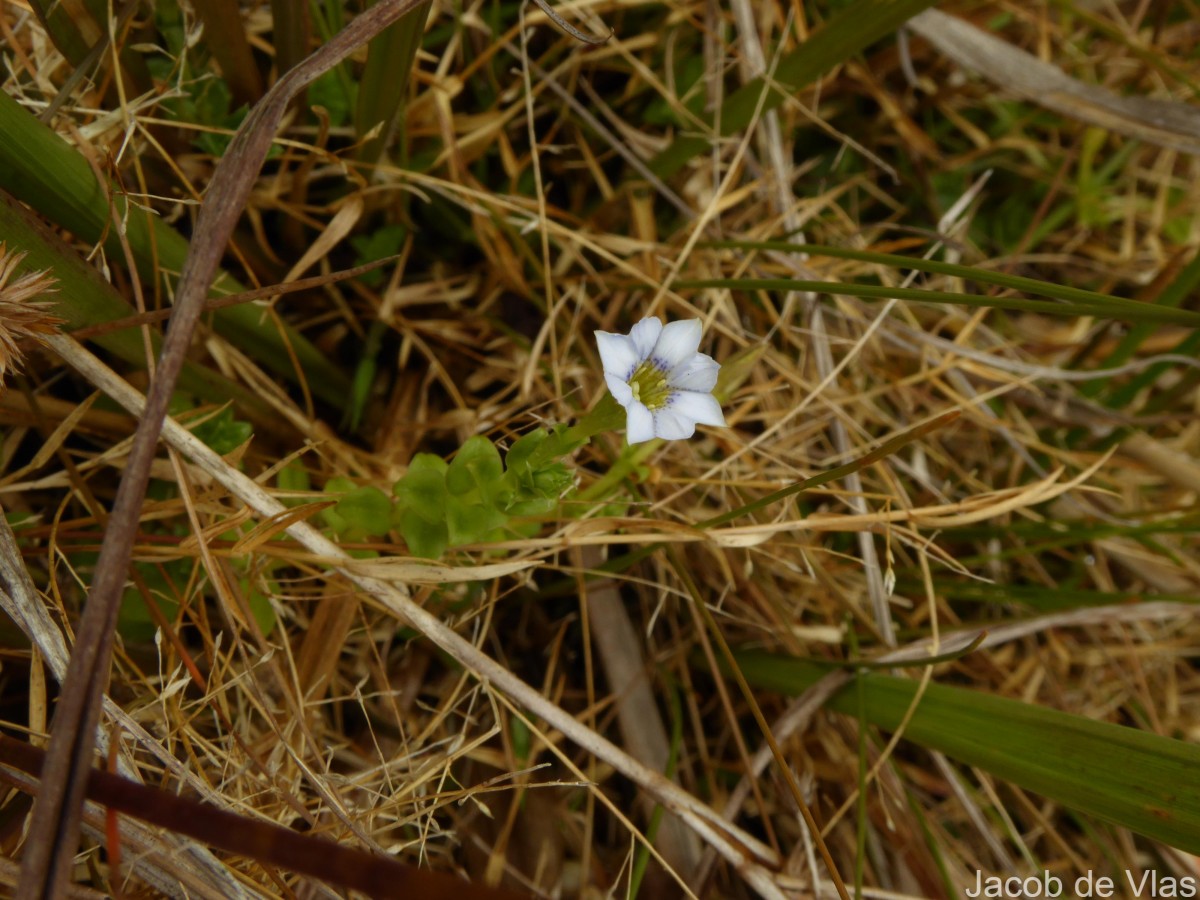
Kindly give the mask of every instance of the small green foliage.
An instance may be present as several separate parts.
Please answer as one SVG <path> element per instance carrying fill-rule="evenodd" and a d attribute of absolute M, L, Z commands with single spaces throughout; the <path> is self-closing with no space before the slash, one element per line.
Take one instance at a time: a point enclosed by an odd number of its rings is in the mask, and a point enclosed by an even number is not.
<path fill-rule="evenodd" d="M 421 453 L 414 456 L 407 473 L 394 487 L 394 492 L 405 508 L 410 509 L 427 522 L 444 521 L 444 513 L 447 495 L 446 482 L 447 463 L 433 454 Z"/>
<path fill-rule="evenodd" d="M 356 254 L 356 265 L 362 265 L 399 254 L 409 230 L 401 224 L 389 224 L 372 230 L 367 234 L 356 235 L 350 238 L 350 243 Z M 361 282 L 372 287 L 378 287 L 383 284 L 384 276 L 382 270 L 376 269 L 358 276 Z"/>
<path fill-rule="evenodd" d="M 684 54 L 676 60 L 674 85 L 677 95 L 673 101 L 664 96 L 654 95 L 643 114 L 643 120 L 648 124 L 685 126 L 691 123 L 677 111 L 676 104 L 682 105 L 697 118 L 703 117 L 706 96 L 702 88 L 701 79 L 704 73 L 705 63 L 703 53 Z"/>
<path fill-rule="evenodd" d="M 425 519 L 412 509 L 404 509 L 401 514 L 400 523 L 400 530 L 413 556 L 432 559 L 437 559 L 443 554 L 449 545 L 449 533 L 446 521 L 432 522 Z"/>
<path fill-rule="evenodd" d="M 236 420 L 232 407 L 227 407 L 193 428 L 193 434 L 221 456 L 232 452 L 243 445 L 251 438 L 253 430 L 250 423 Z"/>
<path fill-rule="evenodd" d="M 514 714 L 509 717 L 509 733 L 514 757 L 519 764 L 525 764 L 529 759 L 532 747 L 532 734 L 525 722 L 520 716 Z"/>
<path fill-rule="evenodd" d="M 566 440 L 565 429 L 559 428 L 552 433 L 540 428 L 518 439 L 510 449 L 506 457 L 505 481 L 507 492 L 506 512 L 513 516 L 537 516 L 546 515 L 555 508 L 559 499 L 570 486 L 573 477 L 569 469 L 555 458 L 574 448 L 573 443 Z"/>
<path fill-rule="evenodd" d="M 339 537 L 353 541 L 385 535 L 391 529 L 393 518 L 393 507 L 391 499 L 382 491 L 372 486 L 358 486 L 350 478 L 336 477 L 326 482 L 325 491 L 326 495 L 339 496 L 336 505 L 322 511 L 323 520 Z"/>
<path fill-rule="evenodd" d="M 540 517 L 550 514 L 573 482 L 573 475 L 558 459 L 580 443 L 567 435 L 566 429 L 559 428 L 552 432 L 540 428 L 516 440 L 503 460 L 495 445 L 483 436 L 470 437 L 449 464 L 432 454 L 415 455 L 408 472 L 393 488 L 399 504 L 394 519 L 413 555 L 437 559 L 449 547 L 501 539 L 507 534 L 527 536 L 537 533 L 537 523 L 513 521 L 514 517 Z"/>
<path fill-rule="evenodd" d="M 219 159 L 226 152 L 233 135 L 248 113 L 245 105 L 233 111 L 231 91 L 226 81 L 209 71 L 210 61 L 202 43 L 189 46 L 181 10 L 178 4 L 160 4 L 155 5 L 156 24 L 166 46 L 166 54 L 148 57 L 146 64 L 154 78 L 179 86 L 180 93 L 168 95 L 161 104 L 165 112 L 179 122 L 206 127 L 214 130 L 197 132 L 192 141 L 194 147 Z M 269 158 L 280 155 L 281 149 L 273 147 L 268 154 Z"/>
<path fill-rule="evenodd" d="M 446 522 L 450 544 L 454 546 L 482 541 L 504 527 L 509 517 L 505 512 L 482 500 L 474 502 L 458 497 L 452 497 L 446 508 Z"/>
<path fill-rule="evenodd" d="M 311 482 L 307 469 L 297 460 L 293 460 L 281 469 L 276 476 L 276 484 L 280 491 L 289 493 L 294 492 L 306 492 L 311 490 Z M 293 497 L 280 497 L 280 502 L 287 506 L 294 506 L 304 502 L 301 498 Z"/>
<path fill-rule="evenodd" d="M 468 439 L 449 466 L 446 475 L 446 486 L 450 493 L 458 497 L 478 495 L 480 499 L 489 501 L 498 493 L 504 471 L 500 456 L 494 445 L 487 438 L 478 435 Z"/>
<path fill-rule="evenodd" d="M 413 556 L 438 559 L 449 545 L 449 534 L 446 519 L 446 504 L 448 495 L 446 484 L 447 463 L 437 455 L 422 453 L 414 456 L 407 473 L 394 487 L 394 493 L 398 499 L 400 511 L 399 528 Z"/>
<path fill-rule="evenodd" d="M 179 602 L 176 585 L 186 584 L 189 564 L 185 559 L 162 564 L 134 563 L 135 567 L 142 581 L 155 604 L 167 621 L 173 621 L 178 614 Z M 124 640 L 134 643 L 146 643 L 154 639 L 158 626 L 147 601 L 137 586 L 129 586 L 124 591 L 118 617 L 118 632 Z"/>
<path fill-rule="evenodd" d="M 343 496 L 333 510 L 346 524 L 346 533 L 364 536 L 377 536 L 386 534 L 390 527 L 392 501 L 383 491 L 371 486 L 361 486 Z"/>
<path fill-rule="evenodd" d="M 239 583 L 245 597 L 251 613 L 263 635 L 269 637 L 277 624 L 277 619 L 268 594 L 261 590 L 257 581 L 250 578 L 244 578 Z M 278 593 L 278 583 L 273 579 L 267 578 L 263 584 L 274 593 Z"/>
<path fill-rule="evenodd" d="M 328 114 L 331 126 L 340 127 L 347 125 L 356 102 L 356 94 L 355 85 L 347 83 L 336 69 L 320 75 L 308 89 L 308 100 L 311 105 L 322 107 Z"/>

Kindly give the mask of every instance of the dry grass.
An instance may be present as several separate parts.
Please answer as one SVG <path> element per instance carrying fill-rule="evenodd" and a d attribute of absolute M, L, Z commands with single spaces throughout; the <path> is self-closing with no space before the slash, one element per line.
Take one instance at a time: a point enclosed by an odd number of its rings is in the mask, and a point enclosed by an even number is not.
<path fill-rule="evenodd" d="M 785 276 L 962 291 L 961 281 L 844 260 L 708 248 L 706 240 L 779 238 L 924 255 L 1145 300 L 1159 299 L 1200 244 L 1200 164 L 1194 156 L 1090 128 L 963 72 L 918 38 L 883 41 L 664 182 L 645 177 L 644 164 L 721 97 L 796 47 L 819 19 L 805 4 L 563 3 L 568 20 L 615 37 L 590 49 L 561 36 L 530 6 L 527 41 L 506 12 L 504 33 L 487 33 L 493 6 L 436 4 L 403 126 L 413 162 L 355 163 L 352 128 L 298 112 L 284 129 L 236 233 L 226 267 L 247 284 L 272 285 L 359 264 L 350 240 L 404 225 L 380 280 L 336 280 L 268 302 L 350 374 L 379 322 L 377 365 L 360 428 L 203 326 L 192 359 L 254 389 L 278 415 L 219 463 L 161 453 L 134 553 L 147 620 L 123 625 L 103 731 L 143 780 L 257 818 L 541 896 L 624 896 L 658 799 L 684 802 L 567 728 L 607 738 L 660 772 L 668 756 L 695 808 L 653 827 L 677 880 L 652 863 L 640 896 L 727 896 L 832 894 L 829 879 L 777 767 L 750 762 L 765 740 L 734 680 L 713 670 L 721 652 L 687 590 L 692 579 L 727 644 L 829 660 L 956 645 L 951 636 L 993 630 L 986 645 L 933 671 L 933 679 L 1196 742 L 1200 686 L 1191 659 L 1200 630 L 1184 603 L 1113 607 L 1129 599 L 1196 597 L 1196 366 L 1171 356 L 1190 333 L 1173 325 L 1142 332 L 1106 321 L 776 292 L 680 289 L 686 279 Z M 603 386 L 592 330 L 622 331 L 643 315 L 704 319 L 707 351 L 719 360 L 760 353 L 725 407 L 729 428 L 634 452 L 636 465 L 601 499 L 582 499 L 630 456 L 620 434 L 604 435 L 577 455 L 578 494 L 534 536 L 452 551 L 441 569 L 410 559 L 398 536 L 343 544 L 385 560 L 354 564 L 277 526 L 254 530 L 275 509 L 235 472 L 293 507 L 339 475 L 389 491 L 416 451 L 448 454 L 475 433 L 505 444 L 538 423 L 572 421 L 599 399 Z M 863 785 L 857 721 L 761 692 L 754 694 L 848 884 L 862 865 L 867 896 L 936 896 L 983 873 L 1139 871 L 1194 875 L 1194 857 L 1075 814 L 1007 782 L 871 729 Z M 46 635 L 77 620 L 133 422 L 95 392 L 105 375 L 60 337 L 1 397 L 0 497 L 50 617 L 2 624 L 4 725 L 41 741 L 56 692 Z M 1058 4 L 985 3 L 949 9 L 1082 81 L 1119 93 L 1196 101 L 1195 8 L 1122 2 L 1077 15 Z M 107 64 L 61 102 L 54 124 L 185 232 L 215 163 L 152 97 L 122 96 Z M 112 843 L 94 829 L 76 866 L 78 881 L 129 897 L 168 893 L 327 896 L 335 889 L 223 852 L 191 868 L 129 842 L 115 867 Z M 0 10 L 9 90 L 40 112 L 71 73 L 31 14 L 13 3 Z M 705 532 L 692 525 L 865 454 L 891 436 L 957 407 L 962 417 L 850 477 Z M 409 600 L 564 712 L 549 721 L 457 644 L 427 640 Z M 741 871 L 703 839 L 703 809 L 716 809 L 763 845 Z M 4 798 L 3 856 L 19 861 L 28 800 L 15 790 Z M 265 61 L 274 31 L 265 3 L 240 23 Z M 132 298 L 129 270 L 102 255 L 95 262 Z M 303 467 L 313 491 L 280 487 L 284 465 Z"/>

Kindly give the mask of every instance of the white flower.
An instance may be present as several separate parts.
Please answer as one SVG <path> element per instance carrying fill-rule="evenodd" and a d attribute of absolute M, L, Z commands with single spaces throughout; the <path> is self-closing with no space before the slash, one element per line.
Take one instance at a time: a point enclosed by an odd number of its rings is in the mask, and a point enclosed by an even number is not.
<path fill-rule="evenodd" d="M 627 417 L 627 437 L 630 444 L 646 441 L 656 437 L 669 440 L 691 438 L 697 424 L 722 426 L 726 424 L 719 404 L 711 393 L 716 384 L 720 366 L 710 356 L 697 352 L 702 334 L 702 325 L 699 319 L 675 321 L 664 326 L 657 317 L 648 317 L 634 325 L 629 335 L 595 331 L 607 385 L 614 398 L 625 408 Z"/>

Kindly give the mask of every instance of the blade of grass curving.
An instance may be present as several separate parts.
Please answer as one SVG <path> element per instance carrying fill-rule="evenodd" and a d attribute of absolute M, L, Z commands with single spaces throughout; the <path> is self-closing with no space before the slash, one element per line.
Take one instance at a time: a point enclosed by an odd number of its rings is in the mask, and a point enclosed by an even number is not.
<path fill-rule="evenodd" d="M 763 91 L 770 91 L 762 105 L 763 112 L 779 107 L 789 94 L 796 93 L 873 43 L 898 29 L 906 21 L 934 4 L 935 0 L 857 0 L 846 7 L 810 36 L 804 45 L 781 59 L 775 68 L 770 86 L 763 78 L 753 80 L 728 97 L 713 120 L 720 123 L 720 135 L 725 136 L 745 128 L 752 120 Z M 707 151 L 712 143 L 708 137 L 681 134 L 649 164 L 659 178 L 669 178 L 696 156 Z"/>
<path fill-rule="evenodd" d="M 53 725 L 40 793 L 34 806 L 16 897 L 20 898 L 59 897 L 65 892 L 79 836 L 81 808 L 92 760 L 103 691 L 108 681 L 116 622 L 151 467 L 171 394 L 223 253 L 288 106 L 297 93 L 419 2 L 415 0 L 385 0 L 357 17 L 310 56 L 282 77 L 246 118 L 214 174 L 197 223 L 196 234 L 181 271 L 175 310 L 143 414 L 135 435 L 100 552 Z"/>
<path fill-rule="evenodd" d="M 929 683 L 920 704 L 903 732 L 905 739 L 991 773 L 1070 808 L 1192 853 L 1200 853 L 1200 785 L 1193 776 L 1200 763 L 1200 747 L 1170 738 L 964 688 Z M 750 683 L 795 696 L 828 673 L 827 667 L 756 651 L 739 653 L 736 660 Z M 908 679 L 871 673 L 857 676 L 865 695 L 864 710 L 867 722 L 886 731 L 896 729 L 912 701 L 918 685 Z M 851 716 L 857 712 L 856 688 L 848 686 L 832 697 L 829 707 Z"/>
<path fill-rule="evenodd" d="M 953 292 L 894 287 L 879 285 L 865 285 L 780 278 L 727 278 L 720 279 L 680 280 L 675 283 L 676 288 L 743 290 L 806 291 L 856 297 L 866 300 L 888 300 L 892 299 L 939 304 L 954 304 L 978 308 L 1011 309 L 1063 316 L 1089 316 L 1135 322 L 1176 324 L 1191 327 L 1200 327 L 1200 312 L 1139 303 L 1121 298 L 1110 298 L 1105 302 L 1031 300 L 1011 297 L 993 297 Z"/>
<path fill-rule="evenodd" d="M 0 90 L 0 187 L 56 224 L 91 243 L 102 243 L 113 260 L 124 258 L 110 219 L 104 186 L 100 185 L 87 161 L 52 130 L 32 116 L 11 97 Z M 295 354 L 314 392 L 328 402 L 340 404 L 349 390 L 349 379 L 300 333 L 285 325 L 278 327 L 258 310 L 247 307 L 235 307 L 214 313 L 214 328 L 240 348 L 287 379 L 297 378 L 291 354 Z M 114 190 L 118 206 L 129 213 L 125 219 L 126 235 L 145 283 L 155 283 L 159 277 L 170 278 L 182 269 L 188 250 L 188 241 L 161 219 L 138 209 L 126 195 Z M 245 289 L 226 273 L 219 273 L 214 289 L 218 295 L 238 292 Z"/>
<path fill-rule="evenodd" d="M 798 250 L 811 257 L 829 257 L 873 263 L 882 266 L 944 275 L 1007 288 L 1063 301 L 1076 301 L 1090 305 L 1116 304 L 1133 310 L 1146 307 L 1144 302 L 1009 274 L 992 270 L 911 256 L 820 245 L 806 244 L 798 248 L 796 244 L 785 241 L 730 241 L 704 242 L 698 246 L 721 249 L 750 250 L 764 250 L 794 253 Z"/>
<path fill-rule="evenodd" d="M 1197 253 L 1170 284 L 1156 298 L 1155 307 L 1178 308 L 1200 287 L 1200 253 Z M 1113 391 L 1105 401 L 1111 408 L 1125 409 L 1139 393 L 1159 379 L 1168 368 L 1168 363 L 1150 367 Z M 1129 330 L 1101 365 L 1106 367 L 1128 361 L 1145 341 L 1154 335 L 1155 329 L 1151 323 L 1142 323 Z M 1200 334 L 1193 334 L 1186 337 L 1172 352 L 1193 355 L 1200 347 Z M 1107 385 L 1106 381 L 1082 386 L 1081 390 L 1085 395 L 1098 396 Z"/>
<path fill-rule="evenodd" d="M 55 314 L 64 320 L 67 331 L 135 316 L 135 310 L 97 270 L 80 258 L 78 254 L 6 193 L 0 189 L 0 243 L 20 248 L 25 255 L 20 267 L 24 270 L 49 270 L 57 280 L 58 292 L 54 297 Z M 252 418 L 260 422 L 277 418 L 277 414 L 256 394 L 216 372 L 187 360 L 180 376 L 180 387 L 200 398 L 217 403 L 233 400 Z M 94 340 L 107 351 L 134 366 L 146 368 L 146 355 L 141 336 L 135 330 L 120 330 L 96 336 Z M 161 342 L 156 331 L 151 336 L 156 352 Z"/>
<path fill-rule="evenodd" d="M 367 61 L 359 85 L 358 99 L 355 115 L 355 126 L 360 139 L 377 126 L 381 129 L 376 136 L 359 146 L 357 155 L 360 160 L 372 164 L 380 161 L 395 136 L 396 126 L 405 108 L 410 75 L 428 17 L 431 0 L 425 1 L 370 42 Z"/>

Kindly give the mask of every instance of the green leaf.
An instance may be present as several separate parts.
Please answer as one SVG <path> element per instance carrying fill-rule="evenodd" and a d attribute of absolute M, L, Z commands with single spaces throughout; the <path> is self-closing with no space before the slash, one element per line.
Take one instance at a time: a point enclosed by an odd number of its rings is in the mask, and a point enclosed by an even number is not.
<path fill-rule="evenodd" d="M 138 573 L 159 610 L 169 622 L 176 618 L 180 605 L 176 588 L 171 585 L 187 584 L 189 564 L 183 559 L 161 564 L 135 563 Z M 145 597 L 136 586 L 130 586 L 124 591 L 118 617 L 118 631 L 127 642 L 147 643 L 153 640 L 158 626 Z"/>
<path fill-rule="evenodd" d="M 263 635 L 269 637 L 277 624 L 277 618 L 268 595 L 260 590 L 253 579 L 243 579 L 242 584 L 242 590 L 247 599 L 247 603 L 254 618 Z M 266 584 L 274 592 L 278 593 L 278 583 L 273 580 L 267 580 Z"/>
<path fill-rule="evenodd" d="M 538 428 L 524 435 L 513 443 L 506 455 L 505 460 L 506 467 L 510 471 L 523 471 L 528 470 L 532 456 L 544 443 L 550 434 L 543 428 Z"/>
<path fill-rule="evenodd" d="M 348 493 L 339 501 L 334 510 L 341 518 L 350 532 L 365 536 L 379 536 L 387 533 L 390 528 L 391 521 L 392 501 L 384 492 L 372 486 L 362 486 Z"/>
<path fill-rule="evenodd" d="M 564 464 L 555 462 L 545 465 L 533 473 L 533 486 L 537 496 L 549 499 L 557 499 L 573 482 L 572 472 Z"/>
<path fill-rule="evenodd" d="M 339 127 L 345 126 L 355 102 L 355 85 L 346 83 L 335 68 L 322 74 L 308 87 L 308 99 L 310 104 L 324 108 L 328 114 L 332 126 Z"/>
<path fill-rule="evenodd" d="M 302 463 L 297 459 L 290 462 L 279 471 L 276 476 L 276 484 L 281 492 L 307 492 L 311 490 L 311 482 L 308 472 Z M 295 497 L 280 497 L 280 502 L 288 506 L 294 506 L 305 502 L 303 498 Z"/>
<path fill-rule="evenodd" d="M 232 408 L 227 407 L 193 428 L 193 434 L 207 445 L 215 452 L 223 456 L 232 452 L 243 445 L 251 438 L 253 430 L 250 424 L 236 419 Z"/>
<path fill-rule="evenodd" d="M 448 467 L 444 460 L 434 454 L 420 453 L 413 457 L 408 472 L 395 486 L 394 492 L 404 506 L 426 521 L 432 523 L 445 523 L 445 508 L 447 500 L 446 477 Z"/>
<path fill-rule="evenodd" d="M 372 139 L 363 143 L 357 150 L 358 158 L 367 163 L 377 163 L 386 151 L 396 129 L 403 121 L 401 117 L 405 108 L 410 75 L 429 15 L 430 0 L 426 0 L 373 38 L 369 43 L 367 61 L 359 81 L 355 125 L 360 139 L 378 126 L 380 130 Z"/>
<path fill-rule="evenodd" d="M 409 508 L 404 510 L 401 516 L 400 530 L 412 556 L 433 559 L 440 558 L 447 548 L 449 542 L 447 527 L 444 521 L 431 522 L 422 517 L 413 509 Z"/>
<path fill-rule="evenodd" d="M 498 490 L 504 471 L 499 453 L 491 441 L 479 434 L 467 440 L 449 465 L 445 480 L 448 490 L 454 495 L 464 495 L 477 490 L 481 497 L 490 499 Z"/>
<path fill-rule="evenodd" d="M 409 232 L 405 225 L 397 224 L 389 224 L 372 230 L 366 234 L 356 235 L 350 238 L 350 243 L 356 254 L 355 265 L 362 265 L 399 254 Z M 382 286 L 385 274 L 379 268 L 357 276 L 359 281 L 373 287 Z"/>
<path fill-rule="evenodd" d="M 1200 852 L 1200 785 L 1193 776 L 1200 765 L 1200 747 L 1179 740 L 963 688 L 929 684 L 904 731 L 905 739 L 986 771 L 1071 808 L 1195 854 Z M 738 653 L 738 663 L 751 685 L 797 695 L 828 672 L 824 667 L 795 659 L 759 652 Z M 916 694 L 916 681 L 871 673 L 861 675 L 865 720 L 886 731 L 898 728 Z M 858 713 L 857 687 L 853 682 L 828 701 L 831 708 L 852 716 Z"/>
<path fill-rule="evenodd" d="M 483 503 L 471 503 L 459 497 L 450 496 L 446 509 L 446 520 L 450 544 L 454 546 L 478 542 L 506 524 L 508 516 L 493 506 Z"/>
<path fill-rule="evenodd" d="M 555 509 L 558 502 L 556 498 L 548 497 L 536 497 L 528 499 L 518 500 L 509 504 L 505 509 L 509 515 L 527 517 L 546 515 Z"/>

